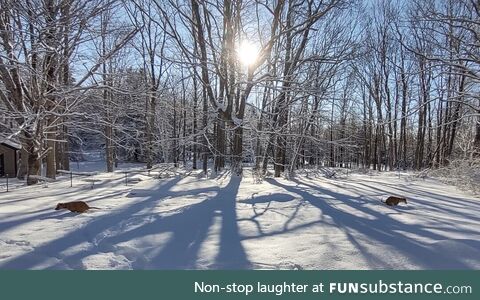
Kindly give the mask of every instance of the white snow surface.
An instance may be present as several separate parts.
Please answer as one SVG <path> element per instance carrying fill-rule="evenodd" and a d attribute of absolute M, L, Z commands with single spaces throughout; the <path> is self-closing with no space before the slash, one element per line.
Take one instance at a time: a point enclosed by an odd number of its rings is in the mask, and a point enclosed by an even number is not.
<path fill-rule="evenodd" d="M 391 173 L 371 176 L 358 174 L 340 178 L 331 178 L 300 175 L 290 180 L 271 178 L 255 184 L 251 176 L 237 177 L 224 174 L 212 180 L 193 176 L 158 179 L 140 174 L 131 175 L 132 183 L 125 186 L 124 173 L 120 172 L 95 174 L 93 188 L 90 177 L 75 177 L 72 188 L 67 177 L 51 184 L 28 187 L 15 186 L 11 192 L 0 191 L 0 269 L 480 269 L 480 200 L 472 196 L 432 179 L 416 179 Z M 54 210 L 56 203 L 82 200 L 99 209 L 82 214 Z M 379 201 L 390 195 L 401 195 L 407 198 L 408 204 L 390 208 Z"/>

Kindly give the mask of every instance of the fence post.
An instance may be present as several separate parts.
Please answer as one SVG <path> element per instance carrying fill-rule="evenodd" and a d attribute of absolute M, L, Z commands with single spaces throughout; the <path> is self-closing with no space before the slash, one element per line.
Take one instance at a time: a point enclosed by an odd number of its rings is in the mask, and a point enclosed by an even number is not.
<path fill-rule="evenodd" d="M 72 183 L 73 177 L 72 171 L 70 171 L 70 183 L 71 183 L 70 187 L 73 187 L 73 181 Z"/>
<path fill-rule="evenodd" d="M 125 185 L 128 186 L 128 174 L 129 173 L 125 172 Z"/>
<path fill-rule="evenodd" d="M 6 191 L 9 192 L 9 176 L 10 175 L 6 174 Z"/>

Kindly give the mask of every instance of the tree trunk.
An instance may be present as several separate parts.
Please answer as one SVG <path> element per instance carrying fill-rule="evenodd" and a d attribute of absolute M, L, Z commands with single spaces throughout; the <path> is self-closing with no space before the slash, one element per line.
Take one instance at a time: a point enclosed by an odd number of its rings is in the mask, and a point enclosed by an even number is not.
<path fill-rule="evenodd" d="M 239 126 L 235 128 L 234 133 L 233 155 L 232 166 L 232 173 L 238 176 L 242 174 L 242 170 L 243 150 L 243 126 Z"/>
<path fill-rule="evenodd" d="M 225 166 L 226 138 L 225 125 L 225 121 L 220 118 L 217 118 L 216 123 L 216 136 L 215 163 L 215 167 L 214 165 L 215 172 L 218 172 L 222 170 Z"/>
<path fill-rule="evenodd" d="M 55 139 L 55 133 L 48 133 L 47 136 L 47 140 L 46 142 L 47 146 L 47 150 L 48 152 L 46 158 L 46 175 L 48 178 L 55 179 L 56 175 L 56 155 L 55 146 L 56 142 L 54 141 Z"/>
<path fill-rule="evenodd" d="M 202 160 L 203 158 L 202 166 L 203 172 L 206 176 L 207 175 L 208 167 L 208 156 L 209 150 L 207 137 L 208 131 L 208 109 L 207 96 L 205 88 L 203 86 L 202 90 L 203 104 L 203 117 L 202 122 L 203 132 L 203 136 L 202 140 L 203 144 L 203 154 Z"/>
<path fill-rule="evenodd" d="M 476 133 L 475 132 L 474 143 L 473 141 L 474 147 L 473 156 L 478 157 L 480 157 L 480 111 L 477 111 L 478 116 L 477 117 L 475 129 Z M 479 99 L 479 103 L 480 105 L 480 101 Z"/>
<path fill-rule="evenodd" d="M 41 163 L 39 149 L 41 143 L 37 141 L 34 141 L 33 136 L 35 135 L 28 133 L 24 132 L 25 137 L 23 141 L 23 144 L 25 148 L 25 152 L 29 155 L 27 160 L 28 164 L 27 173 L 27 185 L 32 185 L 38 183 L 38 177 L 40 174 L 40 165 Z"/>
<path fill-rule="evenodd" d="M 198 94 L 197 79 L 194 73 L 193 80 L 193 86 L 194 91 L 193 100 L 193 128 L 192 132 L 193 136 L 192 157 L 192 169 L 195 170 L 197 169 L 197 130 L 197 120 L 198 98 Z"/>
<path fill-rule="evenodd" d="M 46 107 L 49 112 L 54 109 L 56 105 L 56 98 L 54 94 L 55 90 L 55 85 L 57 81 L 56 73 L 57 71 L 57 54 L 55 50 L 57 42 L 56 39 L 56 12 L 55 1 L 51 0 L 46 1 L 47 13 L 46 20 L 47 30 L 44 43 L 47 45 L 47 49 L 45 57 L 45 65 L 44 63 L 46 78 Z M 46 176 L 49 178 L 55 179 L 56 175 L 56 154 L 55 147 L 56 131 L 58 130 L 56 124 L 56 117 L 48 117 L 46 121 L 46 128 L 48 132 L 46 136 L 47 153 L 46 160 Z"/>

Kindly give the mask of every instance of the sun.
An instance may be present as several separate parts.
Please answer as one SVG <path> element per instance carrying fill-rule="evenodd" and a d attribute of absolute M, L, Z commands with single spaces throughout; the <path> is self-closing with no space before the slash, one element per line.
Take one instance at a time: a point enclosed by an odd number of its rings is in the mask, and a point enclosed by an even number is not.
<path fill-rule="evenodd" d="M 254 44 L 248 41 L 243 41 L 239 46 L 237 50 L 237 52 L 240 62 L 244 65 L 248 67 L 255 63 L 257 61 L 259 52 L 257 46 Z"/>

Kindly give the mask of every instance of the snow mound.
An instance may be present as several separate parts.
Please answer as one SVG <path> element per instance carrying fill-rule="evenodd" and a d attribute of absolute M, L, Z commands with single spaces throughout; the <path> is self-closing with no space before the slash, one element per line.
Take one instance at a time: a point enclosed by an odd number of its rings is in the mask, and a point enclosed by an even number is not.
<path fill-rule="evenodd" d="M 98 270 L 119 270 L 132 269 L 131 263 L 125 256 L 121 255 L 117 255 L 111 252 L 107 253 L 100 253 L 91 255 L 86 257 L 82 259 L 82 264 L 85 269 Z"/>

